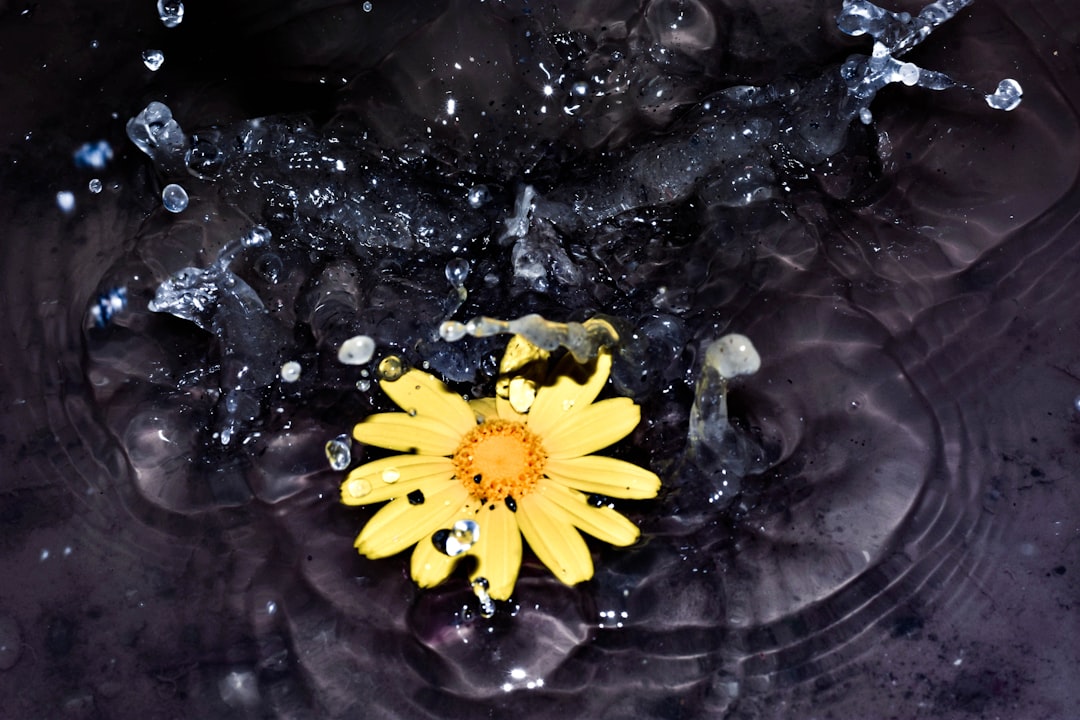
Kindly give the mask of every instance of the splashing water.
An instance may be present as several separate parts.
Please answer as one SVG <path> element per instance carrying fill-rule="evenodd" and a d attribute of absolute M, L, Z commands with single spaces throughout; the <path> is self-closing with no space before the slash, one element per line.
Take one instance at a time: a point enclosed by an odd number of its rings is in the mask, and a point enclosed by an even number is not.
<path fill-rule="evenodd" d="M 787 6 L 782 28 L 764 9 L 734 4 L 652 2 L 600 21 L 596 4 L 571 10 L 487 2 L 411 19 L 407 44 L 382 31 L 391 6 L 349 7 L 364 24 L 344 45 L 374 57 L 315 122 L 256 103 L 231 113 L 165 86 L 173 70 L 150 77 L 139 60 L 145 33 L 125 61 L 168 104 L 120 105 L 142 165 L 125 152 L 96 172 L 108 190 L 92 196 L 64 141 L 65 177 L 42 187 L 74 189 L 63 229 L 75 281 L 39 297 L 31 283 L 12 285 L 14 326 L 29 357 L 40 334 L 56 358 L 10 365 L 13 404 L 24 398 L 21 365 L 52 368 L 36 444 L 8 439 L 26 458 L 42 447 L 88 530 L 73 554 L 143 562 L 70 608 L 41 602 L 55 616 L 0 625 L 1 636 L 31 650 L 3 657 L 28 684 L 32 654 L 49 669 L 75 662 L 104 626 L 156 657 L 119 672 L 92 664 L 48 706 L 108 714 L 115 679 L 180 715 L 304 716 L 311 702 L 326 716 L 546 717 L 571 712 L 599 718 L 809 715 L 844 701 L 865 717 L 856 691 L 887 673 L 935 678 L 910 701 L 944 716 L 975 682 L 976 648 L 941 618 L 994 616 L 969 588 L 983 583 L 1007 611 L 986 566 L 1057 578 L 1050 542 L 1017 535 L 1009 523 L 1058 473 L 1035 465 L 1034 397 L 1015 404 L 1005 379 L 1036 370 L 1048 337 L 1024 307 L 1057 318 L 1023 261 L 1040 247 L 1061 259 L 1046 282 L 1068 289 L 1067 256 L 1050 227 L 1018 235 L 1072 183 L 1071 112 L 1019 56 L 1025 111 L 1004 116 L 1022 97 L 1019 83 L 1005 79 L 993 94 L 925 94 L 922 89 L 972 89 L 922 65 L 997 82 L 994 59 L 972 50 L 972 36 L 993 43 L 1004 68 L 1018 50 L 992 4 L 934 3 L 913 16 L 851 1 L 839 11 L 841 35 L 816 32 L 824 7 Z M 379 457 L 342 433 L 367 414 L 393 409 L 372 382 L 423 367 L 466 397 L 491 397 L 508 331 L 585 360 L 605 346 L 613 356 L 611 393 L 634 397 L 644 420 L 633 436 L 603 452 L 662 474 L 663 495 L 646 503 L 590 496 L 595 507 L 615 506 L 642 529 L 643 542 L 625 549 L 594 548 L 595 580 L 571 589 L 556 584 L 527 557 L 514 599 L 495 604 L 464 563 L 443 587 L 420 591 L 408 581 L 409 556 L 367 561 L 350 548 L 359 521 L 336 506 L 343 469 Z M 18 543 L 46 573 L 67 557 L 17 497 Z M 1066 138 L 1033 176 L 1023 161 L 1054 127 Z M 479 538 L 448 520 L 441 548 L 451 557 Z M 162 187 L 183 186 L 191 204 L 177 215 L 163 207 Z M 1076 387 L 1062 374 L 1053 407 L 1071 418 Z M 178 44 L 168 67 L 186 73 L 182 30 L 164 32 Z M 111 216 L 119 198 L 137 205 L 122 230 Z M 994 174 L 1014 146 L 1018 179 Z M 390 466 L 365 492 L 404 482 Z M 890 660 L 861 665 L 885 635 Z M 954 31 L 946 54 L 935 31 L 947 20 Z M 50 495 L 51 517 L 70 513 L 69 501 Z M 984 423 L 970 408 L 984 407 L 1010 423 Z M 986 77 L 960 67 L 973 54 L 985 63 Z M 352 70 L 321 73 L 322 93 Z M 587 317 L 603 317 L 609 331 L 590 337 Z M 1027 688 L 996 664 L 995 681 Z M 990 554 L 1016 539 L 1016 557 Z M 987 692 L 985 714 L 1006 713 Z M 55 348 L 66 321 L 78 330 Z M 277 22 L 268 6 L 259 27 Z"/>

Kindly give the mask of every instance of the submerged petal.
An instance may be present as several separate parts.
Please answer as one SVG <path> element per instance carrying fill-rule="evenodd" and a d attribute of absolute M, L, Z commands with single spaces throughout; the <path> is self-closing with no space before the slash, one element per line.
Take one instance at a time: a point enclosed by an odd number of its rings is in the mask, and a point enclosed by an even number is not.
<path fill-rule="evenodd" d="M 463 397 L 449 390 L 441 381 L 429 374 L 418 370 L 410 370 L 395 381 L 382 380 L 379 385 L 387 395 L 407 413 L 437 421 L 445 425 L 459 435 L 463 434 L 476 425 L 474 414 Z"/>
<path fill-rule="evenodd" d="M 544 446 L 550 458 L 572 458 L 589 454 L 606 447 L 628 435 L 640 422 L 640 409 L 631 399 L 621 397 L 601 401 L 568 416 L 556 427 L 542 437 Z"/>
<path fill-rule="evenodd" d="M 394 450 L 419 453 L 424 455 L 447 456 L 453 453 L 461 439 L 461 435 L 445 424 L 425 416 L 411 416 L 406 413 L 377 413 L 369 416 L 355 426 L 353 432 L 353 437 L 362 443 Z"/>
<path fill-rule="evenodd" d="M 569 353 L 561 359 L 552 372 L 550 383 L 541 387 L 529 411 L 528 418 L 529 426 L 533 431 L 543 435 L 553 432 L 577 413 L 585 409 L 594 401 L 606 382 L 611 368 L 611 353 L 603 347 L 594 360 L 584 365 L 578 364 Z"/>
<path fill-rule="evenodd" d="M 442 582 L 449 576 L 457 562 L 457 558 L 452 558 L 438 550 L 428 537 L 419 539 L 411 557 L 410 570 L 413 580 L 422 588 L 432 587 Z"/>
<path fill-rule="evenodd" d="M 355 543 L 359 552 L 371 558 L 387 557 L 401 551 L 444 526 L 458 513 L 467 501 L 467 493 L 459 483 L 447 483 L 444 488 L 417 504 L 405 497 L 394 499 L 376 513 L 363 528 Z"/>
<path fill-rule="evenodd" d="M 660 479 L 656 474 L 628 462 L 602 456 L 588 455 L 581 457 L 561 459 L 549 458 L 545 467 L 545 474 L 553 481 L 587 493 L 596 493 L 612 497 L 628 499 L 643 499 L 655 497 L 660 487 Z"/>
<path fill-rule="evenodd" d="M 540 490 L 540 494 L 564 511 L 570 522 L 582 531 L 612 545 L 625 546 L 632 544 L 639 538 L 640 531 L 630 520 L 610 507 L 596 507 L 588 503 L 585 495 L 555 483 L 546 483 Z"/>
<path fill-rule="evenodd" d="M 491 507 L 482 510 L 477 518 L 481 528 L 479 542 L 473 547 L 472 554 L 479 560 L 476 568 L 470 577 L 474 580 L 480 577 L 486 578 L 489 584 L 488 591 L 491 597 L 498 600 L 505 600 L 511 595 L 519 572 L 522 558 L 522 541 L 515 515 L 504 503 L 498 503 Z"/>
<path fill-rule="evenodd" d="M 568 520 L 567 514 L 556 505 L 538 493 L 533 493 L 518 500 L 516 518 L 522 534 L 532 550 L 560 581 L 568 585 L 573 585 L 591 578 L 593 574 L 593 566 L 591 556 L 581 535 Z"/>

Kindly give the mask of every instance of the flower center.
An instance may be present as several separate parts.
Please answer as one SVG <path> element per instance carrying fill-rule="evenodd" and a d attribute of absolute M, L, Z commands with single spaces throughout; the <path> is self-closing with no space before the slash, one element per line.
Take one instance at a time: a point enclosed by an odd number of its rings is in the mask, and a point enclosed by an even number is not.
<path fill-rule="evenodd" d="M 473 497 L 488 502 L 501 501 L 508 497 L 517 499 L 531 491 L 542 476 L 547 456 L 538 437 L 521 422 L 498 419 L 486 421 L 468 432 L 461 441 L 452 458 L 455 474 Z"/>

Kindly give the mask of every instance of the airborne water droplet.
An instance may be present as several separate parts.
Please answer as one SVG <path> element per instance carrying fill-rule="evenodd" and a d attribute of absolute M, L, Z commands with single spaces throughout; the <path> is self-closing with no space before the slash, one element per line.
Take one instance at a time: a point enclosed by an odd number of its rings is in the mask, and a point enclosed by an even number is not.
<path fill-rule="evenodd" d="M 161 22 L 168 28 L 173 28 L 179 25 L 183 20 L 185 11 L 184 4 L 178 0 L 158 0 L 157 4 L 157 8 Z"/>
<path fill-rule="evenodd" d="M 293 361 L 288 361 L 281 366 L 280 373 L 281 379 L 285 382 L 290 383 L 295 382 L 299 379 L 302 369 L 300 363 Z"/>
<path fill-rule="evenodd" d="M 340 471 L 348 467 L 351 461 L 351 443 L 347 435 L 343 434 L 331 440 L 326 443 L 325 448 L 326 456 L 332 469 Z"/>
<path fill-rule="evenodd" d="M 266 245 L 272 237 L 271 231 L 263 225 L 255 225 L 241 240 L 243 247 L 256 247 Z"/>
<path fill-rule="evenodd" d="M 189 198 L 187 193 L 182 186 L 174 183 L 166 186 L 162 192 L 162 203 L 164 208 L 170 212 L 175 213 L 179 213 L 186 209 L 189 203 Z"/>
<path fill-rule="evenodd" d="M 1022 88 L 1018 82 L 1012 79 L 1004 79 L 999 84 L 994 93 L 986 96 L 986 101 L 989 106 L 995 109 L 1006 111 L 1010 111 L 1016 108 L 1020 104 L 1023 92 Z"/>
<path fill-rule="evenodd" d="M 472 582 L 472 589 L 478 600 L 480 605 L 480 615 L 485 618 L 490 618 L 494 616 L 496 609 L 495 603 L 488 592 L 489 584 L 486 578 L 480 577 Z"/>
<path fill-rule="evenodd" d="M 445 267 L 445 275 L 452 287 L 457 288 L 463 287 L 465 281 L 468 276 L 470 269 L 468 261 L 462 258 L 454 258 L 447 263 Z"/>
<path fill-rule="evenodd" d="M 165 60 L 165 57 L 162 51 L 154 49 L 148 49 L 143 51 L 142 58 L 145 65 L 150 71 L 155 72 L 161 68 Z"/>
<path fill-rule="evenodd" d="M 373 339 L 366 335 L 356 335 L 343 342 L 338 353 L 338 360 L 342 363 L 348 365 L 361 365 L 366 363 L 371 360 L 375 349 L 375 344 Z"/>

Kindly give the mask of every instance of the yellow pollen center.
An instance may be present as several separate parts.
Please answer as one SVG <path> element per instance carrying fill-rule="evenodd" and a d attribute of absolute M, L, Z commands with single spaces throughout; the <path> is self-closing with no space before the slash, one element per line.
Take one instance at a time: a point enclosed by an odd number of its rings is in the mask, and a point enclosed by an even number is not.
<path fill-rule="evenodd" d="M 547 456 L 538 437 L 521 422 L 495 419 L 480 424 L 465 435 L 452 458 L 456 476 L 474 498 L 488 502 L 501 501 L 508 497 L 517 499 L 532 491 L 542 476 Z"/>

